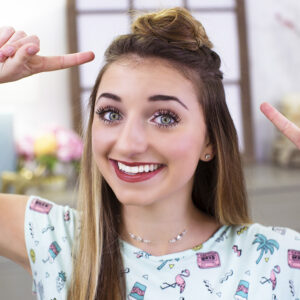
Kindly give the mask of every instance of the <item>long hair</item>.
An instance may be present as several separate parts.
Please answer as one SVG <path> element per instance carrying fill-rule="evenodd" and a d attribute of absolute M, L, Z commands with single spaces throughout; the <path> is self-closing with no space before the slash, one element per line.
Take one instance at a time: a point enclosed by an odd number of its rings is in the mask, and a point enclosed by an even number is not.
<path fill-rule="evenodd" d="M 195 172 L 192 199 L 196 208 L 213 217 L 221 224 L 235 225 L 250 222 L 248 213 L 245 189 L 238 144 L 237 134 L 226 104 L 224 89 L 222 81 L 223 76 L 220 70 L 220 57 L 211 49 L 212 45 L 208 38 L 202 25 L 190 15 L 189 11 L 178 7 L 140 16 L 132 25 L 132 33 L 117 37 L 108 48 L 105 53 L 106 61 L 96 80 L 90 99 L 90 115 L 85 137 L 85 144 L 80 177 L 78 212 L 80 216 L 81 226 L 80 233 L 74 243 L 73 254 L 73 276 L 69 291 L 68 299 L 85 300 L 99 299 L 104 300 L 126 300 L 126 287 L 118 235 L 119 230 L 120 204 L 114 193 L 97 168 L 92 155 L 91 129 L 94 116 L 94 108 L 98 86 L 104 73 L 111 64 L 120 59 L 138 57 L 143 59 L 154 57 L 164 59 L 191 81 L 196 89 L 198 98 L 203 110 L 209 140 L 213 148 L 214 158 L 209 162 L 199 162 Z"/>

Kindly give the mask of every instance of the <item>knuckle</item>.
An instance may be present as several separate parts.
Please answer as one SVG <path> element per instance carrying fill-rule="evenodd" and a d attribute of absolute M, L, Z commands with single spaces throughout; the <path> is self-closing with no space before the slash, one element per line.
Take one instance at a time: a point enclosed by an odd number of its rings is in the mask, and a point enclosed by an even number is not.
<path fill-rule="evenodd" d="M 11 34 L 15 33 L 15 29 L 11 26 L 2 26 L 1 28 L 0 26 L 0 31 L 6 32 L 10 34 Z"/>
<path fill-rule="evenodd" d="M 39 44 L 40 42 L 40 40 L 38 36 L 36 35 L 32 35 L 31 38 L 34 43 Z"/>
<path fill-rule="evenodd" d="M 15 29 L 11 26 L 7 26 L 6 29 L 7 31 L 11 33 L 15 33 Z"/>
<path fill-rule="evenodd" d="M 15 34 L 19 37 L 25 37 L 28 35 L 23 31 L 17 31 Z"/>
<path fill-rule="evenodd" d="M 289 121 L 285 121 L 282 125 L 282 130 L 285 134 L 286 133 L 290 130 L 291 126 L 291 125 Z"/>

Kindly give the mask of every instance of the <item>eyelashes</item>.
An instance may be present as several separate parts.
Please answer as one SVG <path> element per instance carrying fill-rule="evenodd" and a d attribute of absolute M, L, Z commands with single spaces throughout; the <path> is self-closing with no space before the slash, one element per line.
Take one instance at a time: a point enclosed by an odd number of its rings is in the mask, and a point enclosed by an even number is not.
<path fill-rule="evenodd" d="M 119 110 L 114 107 L 110 106 L 105 106 L 107 107 L 101 107 L 96 110 L 96 114 L 98 114 L 100 119 L 105 123 L 108 124 L 115 122 L 117 122 L 121 120 L 121 114 Z"/>
<path fill-rule="evenodd" d="M 165 109 L 161 109 L 157 111 L 156 111 L 151 118 L 150 121 L 156 123 L 154 124 L 160 128 L 167 128 L 176 126 L 181 120 L 179 116 L 175 113 L 172 111 Z M 95 112 L 104 123 L 110 125 L 119 123 L 123 118 L 123 117 L 120 111 L 116 108 L 112 106 L 106 106 L 104 107 L 99 107 Z"/>
<path fill-rule="evenodd" d="M 178 115 L 173 112 L 169 110 L 157 110 L 159 111 L 155 112 L 151 121 L 158 120 L 159 120 L 159 122 L 155 124 L 160 128 L 161 127 L 172 127 L 177 125 L 180 121 L 180 119 Z"/>

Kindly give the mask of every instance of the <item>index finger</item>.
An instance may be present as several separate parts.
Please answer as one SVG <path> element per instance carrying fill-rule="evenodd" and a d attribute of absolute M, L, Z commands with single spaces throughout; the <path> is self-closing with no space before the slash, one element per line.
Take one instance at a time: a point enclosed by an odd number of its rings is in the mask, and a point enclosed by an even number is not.
<path fill-rule="evenodd" d="M 70 54 L 59 56 L 45 57 L 41 57 L 42 61 L 41 67 L 43 69 L 38 71 L 42 72 L 51 71 L 63 69 L 86 63 L 94 59 L 95 56 L 93 52 L 89 51 L 87 52 L 82 52 Z"/>
<path fill-rule="evenodd" d="M 300 148 L 300 130 L 295 124 L 290 121 L 271 105 L 268 103 L 262 103 L 260 107 L 261 110 L 270 121 L 285 135 L 299 148 Z"/>

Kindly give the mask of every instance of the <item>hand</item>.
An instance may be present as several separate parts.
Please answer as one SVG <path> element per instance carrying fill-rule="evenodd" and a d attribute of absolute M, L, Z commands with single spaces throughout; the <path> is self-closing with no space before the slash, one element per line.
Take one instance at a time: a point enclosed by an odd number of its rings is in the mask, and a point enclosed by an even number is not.
<path fill-rule="evenodd" d="M 82 64 L 90 61 L 94 59 L 94 55 L 93 52 L 85 52 L 49 57 L 38 56 L 37 54 L 40 49 L 40 44 L 38 36 L 27 36 L 23 31 L 16 31 L 11 27 L 0 27 L 0 83 L 8 82 L 17 80 L 37 73 L 63 69 Z"/>
<path fill-rule="evenodd" d="M 300 128 L 299 128 L 285 117 L 271 105 L 270 104 L 265 102 L 261 104 L 260 109 L 271 122 L 288 138 L 300 149 Z"/>

